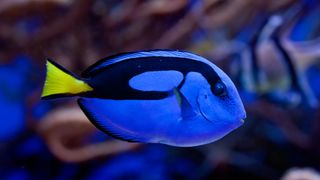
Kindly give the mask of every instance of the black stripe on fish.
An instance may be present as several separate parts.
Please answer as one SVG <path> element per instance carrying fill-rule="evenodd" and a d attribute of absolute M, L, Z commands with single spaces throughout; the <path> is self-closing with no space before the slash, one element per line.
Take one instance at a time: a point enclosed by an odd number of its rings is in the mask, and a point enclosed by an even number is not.
<path fill-rule="evenodd" d="M 84 71 L 82 72 L 81 76 L 85 78 L 87 78 L 96 73 L 96 70 L 97 68 L 101 70 L 101 65 L 106 63 L 107 62 L 109 64 L 113 64 L 118 62 L 120 61 L 115 61 L 115 59 L 119 58 L 123 59 L 121 61 L 129 60 L 133 58 L 140 53 L 152 53 L 156 54 L 160 52 L 177 52 L 184 53 L 183 51 L 179 51 L 170 49 L 153 49 L 149 50 L 144 50 L 132 52 L 124 52 L 109 56 L 105 58 L 103 58 L 99 60 L 95 63 L 90 66 Z M 126 56 L 133 56 L 130 58 L 131 57 L 124 58 L 122 58 Z M 157 55 L 153 55 L 154 58 Z M 148 57 L 150 57 L 149 55 Z"/>
<path fill-rule="evenodd" d="M 85 94 L 86 97 L 92 97 L 110 99 L 120 100 L 129 99 L 141 99 L 139 100 L 161 99 L 165 98 L 169 96 L 170 92 L 150 91 L 141 91 L 131 88 L 129 84 L 129 80 L 133 77 L 137 75 L 145 72 L 154 71 L 159 71 L 172 70 L 181 72 L 184 76 L 183 81 L 176 87 L 181 88 L 185 80 L 185 76 L 190 72 L 197 72 L 203 75 L 207 80 L 209 84 L 213 85 L 221 81 L 220 77 L 218 75 L 212 67 L 204 62 L 186 58 L 174 57 L 140 57 L 126 60 L 111 64 L 105 67 L 95 71 L 90 76 L 86 81 L 94 90 Z"/>

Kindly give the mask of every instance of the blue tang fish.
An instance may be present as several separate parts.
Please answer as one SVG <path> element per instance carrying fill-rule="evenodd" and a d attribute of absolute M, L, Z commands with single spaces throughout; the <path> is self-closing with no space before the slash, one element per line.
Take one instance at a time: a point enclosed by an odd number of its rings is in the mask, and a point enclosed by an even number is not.
<path fill-rule="evenodd" d="M 215 141 L 242 125 L 246 114 L 243 104 L 233 83 L 223 71 L 206 59 L 192 53 L 172 50 L 152 50 L 126 53 L 105 58 L 97 62 L 82 73 L 80 78 L 50 60 L 47 61 L 47 75 L 42 94 L 42 99 L 48 99 L 72 96 L 79 96 L 78 104 L 89 119 L 96 127 L 112 137 L 131 142 L 158 143 L 182 147 L 202 145 Z"/>

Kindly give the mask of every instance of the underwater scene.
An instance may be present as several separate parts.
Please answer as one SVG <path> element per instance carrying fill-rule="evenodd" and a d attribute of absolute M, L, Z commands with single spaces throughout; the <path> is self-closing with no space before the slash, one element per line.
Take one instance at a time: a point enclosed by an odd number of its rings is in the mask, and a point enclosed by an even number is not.
<path fill-rule="evenodd" d="M 320 180 L 320 1 L 315 0 L 98 0 L 0 0 L 0 179 L 13 180 L 53 179 L 58 180 L 80 179 L 87 180 L 109 180 L 127 179 L 150 180 L 185 179 L 215 179 L 219 180 L 240 179 L 267 180 L 271 179 L 290 180 Z"/>

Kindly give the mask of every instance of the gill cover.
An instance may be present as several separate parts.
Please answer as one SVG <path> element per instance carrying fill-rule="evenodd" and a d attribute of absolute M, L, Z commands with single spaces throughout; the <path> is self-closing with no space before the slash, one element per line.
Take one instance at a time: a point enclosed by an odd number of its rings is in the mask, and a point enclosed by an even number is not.
<path fill-rule="evenodd" d="M 94 89 L 91 87 L 85 82 L 76 78 L 69 72 L 59 65 L 48 59 L 46 64 L 47 68 L 47 71 L 46 78 L 41 98 L 46 99 L 47 99 L 53 96 L 58 96 L 75 95 L 80 93 L 90 91 Z"/>
<path fill-rule="evenodd" d="M 214 98 L 216 97 L 210 92 L 210 89 L 206 89 L 202 88 L 204 89 L 200 89 L 199 94 L 197 99 L 198 107 L 199 105 L 199 110 L 203 117 L 205 117 L 205 119 L 211 122 L 215 122 L 216 123 L 220 120 L 226 120 L 227 118 L 224 111 L 223 110 L 218 103 L 218 98 Z"/>

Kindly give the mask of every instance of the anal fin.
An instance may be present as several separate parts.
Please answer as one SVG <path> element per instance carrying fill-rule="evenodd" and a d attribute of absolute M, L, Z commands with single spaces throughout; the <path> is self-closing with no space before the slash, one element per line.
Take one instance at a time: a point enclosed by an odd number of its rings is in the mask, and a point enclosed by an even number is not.
<path fill-rule="evenodd" d="M 105 112 L 105 108 L 111 107 L 109 106 L 111 105 L 107 103 L 108 101 L 103 99 L 93 98 L 79 98 L 78 101 L 79 106 L 91 122 L 100 130 L 112 137 L 118 139 L 129 142 L 146 142 L 146 139 L 142 137 L 138 137 L 137 134 L 134 133 L 126 129 L 120 127 L 113 123 L 111 119 L 108 119 Z"/>

